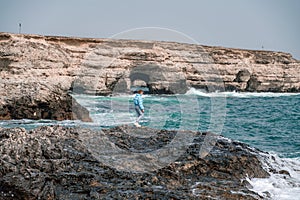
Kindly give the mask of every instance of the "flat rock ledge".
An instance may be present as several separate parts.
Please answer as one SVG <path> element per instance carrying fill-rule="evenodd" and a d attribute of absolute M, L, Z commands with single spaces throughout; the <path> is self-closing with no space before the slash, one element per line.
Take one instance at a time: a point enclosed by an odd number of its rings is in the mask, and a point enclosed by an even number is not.
<path fill-rule="evenodd" d="M 145 128 L 139 129 L 126 125 L 100 131 L 96 131 L 80 128 L 72 128 L 57 126 L 47 126 L 28 131 L 22 128 L 6 129 L 0 129 L 0 199 L 6 200 L 11 199 L 20 199 L 24 200 L 39 199 L 56 200 L 75 199 L 246 199 L 262 199 L 264 198 L 251 191 L 251 186 L 245 178 L 262 177 L 269 177 L 268 172 L 263 169 L 259 157 L 259 151 L 243 143 L 232 141 L 221 136 L 217 136 L 216 144 L 207 156 L 199 159 L 199 150 L 206 136 L 214 134 L 194 132 L 195 136 L 183 154 L 174 161 L 162 168 L 147 172 L 133 172 L 117 170 L 111 166 L 104 164 L 101 159 L 97 159 L 81 138 L 81 136 L 103 134 L 118 147 L 126 151 L 136 151 L 143 152 L 158 149 L 170 143 L 176 135 L 176 131 L 160 130 Z M 141 134 L 151 133 L 151 137 L 135 137 L 127 133 L 135 131 Z"/>

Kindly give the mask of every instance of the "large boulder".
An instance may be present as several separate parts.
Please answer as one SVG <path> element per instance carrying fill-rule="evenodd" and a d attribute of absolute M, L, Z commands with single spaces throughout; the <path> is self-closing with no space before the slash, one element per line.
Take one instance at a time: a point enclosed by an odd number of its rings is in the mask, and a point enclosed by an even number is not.
<path fill-rule="evenodd" d="M 36 95 L 24 94 L 18 97 L 17 96 L 9 98 L 9 96 L 0 106 L 0 120 L 23 119 L 33 119 L 37 120 L 40 119 L 63 120 L 79 120 L 87 122 L 91 122 L 92 120 L 89 115 L 89 111 L 78 103 L 72 96 L 65 92 L 58 90 L 54 91 L 50 91 L 44 96 L 40 95 Z"/>

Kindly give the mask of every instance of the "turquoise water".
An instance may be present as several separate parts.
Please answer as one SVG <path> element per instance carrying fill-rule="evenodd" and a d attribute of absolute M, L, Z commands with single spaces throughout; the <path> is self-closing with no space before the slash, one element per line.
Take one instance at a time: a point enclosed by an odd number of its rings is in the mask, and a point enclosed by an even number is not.
<path fill-rule="evenodd" d="M 195 91 L 188 95 L 148 96 L 144 96 L 145 116 L 141 123 L 142 125 L 157 128 L 208 131 L 210 125 L 218 124 L 223 127 L 219 133 L 228 138 L 241 141 L 267 152 L 274 152 L 282 157 L 293 158 L 300 158 L 300 94 L 274 94 L 268 93 L 256 94 L 247 93 L 249 94 L 227 93 L 224 95 L 207 95 L 203 93 Z M 93 98 L 80 96 L 78 98 L 84 106 L 88 107 L 95 122 L 101 127 L 108 127 L 120 124 L 125 124 L 133 122 L 135 118 L 135 114 L 132 104 L 132 96 L 106 97 L 95 97 Z M 219 106 L 220 103 L 222 107 L 213 112 L 220 117 L 215 117 L 213 124 L 212 121 L 212 108 Z M 213 105 L 212 100 L 221 101 Z"/>
<path fill-rule="evenodd" d="M 279 171 L 283 169 L 289 172 L 291 176 L 289 177 L 271 172 L 269 178 L 262 179 L 256 178 L 247 181 L 253 186 L 252 190 L 266 197 L 266 192 L 271 193 L 271 199 L 299 199 L 300 191 L 300 94 L 274 93 L 205 93 L 192 89 L 184 95 L 169 95 L 165 96 L 161 95 L 144 95 L 145 116 L 141 122 L 142 125 L 160 129 L 166 129 L 210 131 L 224 136 L 228 138 L 244 142 L 261 150 L 271 153 L 267 160 L 262 160 L 263 165 L 267 170 L 269 167 Z M 29 120 L 28 119 L 18 120 L 0 121 L 0 127 L 8 128 L 15 127 L 23 127 L 27 129 L 32 129 L 36 127 L 48 125 L 55 125 L 87 127 L 93 129 L 98 129 L 133 123 L 136 117 L 132 100 L 134 95 L 125 95 L 110 97 L 105 97 L 81 95 L 74 95 L 78 102 L 89 110 L 94 123 L 86 123 L 78 121 Z"/>
<path fill-rule="evenodd" d="M 196 90 L 193 90 L 185 95 L 178 95 L 156 96 L 144 95 L 145 116 L 141 122 L 142 126 L 149 126 L 155 128 L 209 131 L 217 132 L 228 138 L 241 141 L 267 152 L 273 152 L 277 154 L 281 157 L 292 158 L 300 158 L 300 94 L 251 93 L 236 93 L 206 94 Z M 116 125 L 132 123 L 135 119 L 135 112 L 132 105 L 132 99 L 133 95 L 110 97 L 103 97 L 80 95 L 74 96 L 83 106 L 87 107 L 94 122 L 92 123 L 84 123 L 77 121 L 63 121 L 61 122 L 49 120 L 20 120 L 0 121 L 0 127 L 23 127 L 27 129 L 31 129 L 40 126 L 58 124 L 66 126 L 82 126 L 95 129 L 111 127 Z M 209 129 L 209 126 L 215 126 L 219 126 L 219 130 Z M 212 102 L 217 100 L 217 104 Z"/>
<path fill-rule="evenodd" d="M 280 156 L 292 158 L 300 157 L 300 95 L 295 96 L 266 97 L 244 98 L 227 98 L 227 106 L 228 110 L 225 124 L 223 132 L 224 136 L 242 141 L 265 151 L 278 153 Z"/>

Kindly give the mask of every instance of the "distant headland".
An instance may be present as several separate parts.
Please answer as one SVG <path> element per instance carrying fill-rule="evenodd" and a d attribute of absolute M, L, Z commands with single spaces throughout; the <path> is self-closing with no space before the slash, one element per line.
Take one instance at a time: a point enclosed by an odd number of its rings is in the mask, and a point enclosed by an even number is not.
<path fill-rule="evenodd" d="M 89 121 L 88 112 L 75 101 L 68 93 L 73 92 L 97 95 L 109 95 L 117 93 L 130 93 L 134 87 L 146 87 L 151 94 L 184 94 L 191 87 L 210 92 L 220 91 L 255 92 L 300 92 L 300 62 L 287 53 L 256 50 L 247 50 L 171 42 L 126 40 L 81 38 L 69 37 L 33 35 L 5 33 L 0 33 L 0 74 L 1 78 L 0 85 L 0 119 L 19 119 L 23 118 L 36 119 L 40 118 L 61 120 L 66 119 L 77 119 Z"/>

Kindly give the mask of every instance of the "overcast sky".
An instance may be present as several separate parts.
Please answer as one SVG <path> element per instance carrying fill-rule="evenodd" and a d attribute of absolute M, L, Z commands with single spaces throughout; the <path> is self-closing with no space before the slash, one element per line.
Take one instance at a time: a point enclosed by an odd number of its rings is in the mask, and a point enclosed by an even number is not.
<path fill-rule="evenodd" d="M 8 32 L 19 33 L 19 23 L 23 24 L 20 32 L 34 34 L 72 36 L 102 38 L 107 38 L 115 35 L 119 38 L 172 40 L 188 42 L 182 39 L 186 36 L 177 36 L 180 32 L 191 38 L 190 42 L 208 45 L 250 49 L 262 49 L 289 52 L 296 58 L 300 60 L 300 1 L 296 0 L 183 0 L 112 0 L 41 0 L 0 0 L 0 32 Z M 144 28 L 142 27 L 158 27 L 162 29 Z M 130 29 L 138 29 L 133 31 Z"/>

